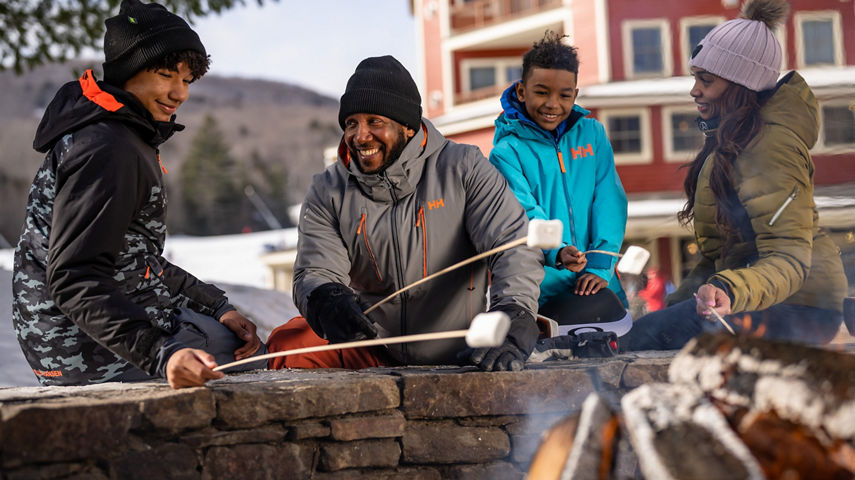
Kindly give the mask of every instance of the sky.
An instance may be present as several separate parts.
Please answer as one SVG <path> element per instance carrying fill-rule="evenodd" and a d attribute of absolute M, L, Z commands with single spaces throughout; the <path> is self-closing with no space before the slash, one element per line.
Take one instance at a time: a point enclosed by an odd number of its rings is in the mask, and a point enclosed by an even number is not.
<path fill-rule="evenodd" d="M 226 76 L 237 76 L 290 82 L 338 98 L 343 93 L 347 80 L 359 62 L 365 57 L 392 54 L 411 72 L 417 83 L 420 75 L 417 58 L 414 23 L 408 0 L 268 0 L 260 8 L 254 0 L 247 0 L 245 6 L 237 6 L 219 15 L 213 14 L 195 21 L 193 27 L 200 36 L 212 59 L 211 73 Z"/>

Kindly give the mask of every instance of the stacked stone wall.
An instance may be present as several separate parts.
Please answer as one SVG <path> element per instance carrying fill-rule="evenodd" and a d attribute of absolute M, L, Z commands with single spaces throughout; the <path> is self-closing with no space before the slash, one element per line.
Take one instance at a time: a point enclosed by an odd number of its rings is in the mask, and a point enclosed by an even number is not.
<path fill-rule="evenodd" d="M 174 478 L 179 479 L 522 479 L 543 433 L 563 417 L 578 411 L 588 394 L 596 390 L 615 401 L 624 393 L 644 383 L 665 381 L 672 354 L 665 353 L 625 354 L 608 359 L 546 363 L 518 372 L 480 372 L 470 368 L 397 368 L 354 371 L 268 371 L 231 375 L 200 388 L 173 391 L 165 383 L 115 384 L 82 387 L 0 388 L 0 465 L 3 479 L 61 478 L 126 479 Z"/>

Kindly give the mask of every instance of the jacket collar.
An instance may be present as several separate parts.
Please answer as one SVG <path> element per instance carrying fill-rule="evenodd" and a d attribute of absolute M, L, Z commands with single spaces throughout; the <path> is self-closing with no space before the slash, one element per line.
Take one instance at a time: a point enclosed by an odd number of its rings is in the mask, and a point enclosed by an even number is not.
<path fill-rule="evenodd" d="M 338 153 L 338 168 L 342 168 L 346 173 L 357 185 L 363 193 L 374 201 L 390 203 L 407 196 L 414 192 L 422 176 L 426 159 L 432 154 L 443 146 L 447 141 L 433 126 L 430 122 L 423 118 L 422 127 L 409 141 L 397 160 L 390 165 L 382 172 L 373 174 L 365 174 L 358 169 L 355 162 L 351 160 L 343 137 L 340 142 Z"/>
<path fill-rule="evenodd" d="M 86 70 L 77 81 L 68 83 L 61 87 L 46 109 L 37 130 L 33 145 L 34 149 L 43 153 L 48 151 L 63 136 L 86 125 L 105 120 L 115 120 L 132 127 L 143 140 L 155 147 L 167 140 L 175 132 L 183 130 L 184 126 L 174 122 L 175 116 L 168 122 L 160 122 L 155 120 L 144 106 L 130 92 L 96 80 L 91 70 Z"/>
<path fill-rule="evenodd" d="M 503 110 L 503 115 L 505 119 L 518 122 L 531 128 L 539 133 L 553 140 L 557 141 L 568 131 L 572 128 L 579 119 L 591 113 L 577 105 L 573 105 L 573 109 L 567 119 L 560 123 L 554 131 L 548 131 L 539 126 L 537 123 L 530 119 L 526 111 L 524 103 L 519 101 L 515 88 L 517 82 L 513 82 L 503 93 L 501 97 L 501 103 Z"/>

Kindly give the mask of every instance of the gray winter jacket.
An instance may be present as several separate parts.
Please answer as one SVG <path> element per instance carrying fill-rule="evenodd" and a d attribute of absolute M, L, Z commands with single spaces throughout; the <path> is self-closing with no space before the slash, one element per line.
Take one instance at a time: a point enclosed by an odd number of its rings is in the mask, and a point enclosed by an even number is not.
<path fill-rule="evenodd" d="M 339 161 L 316 176 L 302 208 L 294 280 L 294 300 L 305 316 L 308 296 L 316 288 L 331 281 L 351 286 L 366 303 L 373 304 L 402 287 L 460 261 L 526 235 L 528 222 L 523 210 L 500 173 L 486 160 L 477 147 L 457 144 L 444 138 L 425 118 L 421 129 L 408 143 L 398 160 L 380 174 L 363 175 L 353 163 L 346 160 L 344 143 L 339 148 Z M 536 313 L 539 284 L 543 277 L 542 252 L 523 246 L 510 249 L 441 276 L 405 292 L 367 315 L 379 326 L 379 337 L 384 337 L 467 328 L 472 318 L 486 309 L 488 282 L 490 286 L 490 306 L 515 304 Z M 403 364 L 432 364 L 457 363 L 456 355 L 466 347 L 462 339 L 390 345 L 390 353 Z"/>

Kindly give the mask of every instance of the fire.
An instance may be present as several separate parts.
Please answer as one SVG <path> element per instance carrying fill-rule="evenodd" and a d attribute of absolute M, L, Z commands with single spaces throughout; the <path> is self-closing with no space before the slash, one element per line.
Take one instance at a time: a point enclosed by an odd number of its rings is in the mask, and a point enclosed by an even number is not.
<path fill-rule="evenodd" d="M 765 321 L 760 321 L 755 323 L 753 318 L 750 313 L 745 313 L 741 315 L 734 315 L 730 317 L 731 322 L 741 331 L 741 333 L 747 336 L 760 338 L 766 333 L 767 327 Z M 763 312 L 764 316 L 767 312 Z"/>

